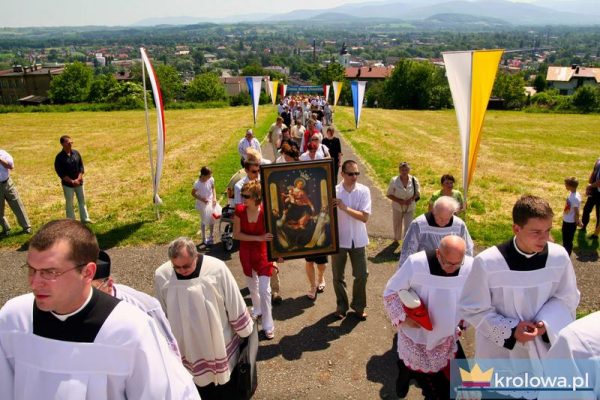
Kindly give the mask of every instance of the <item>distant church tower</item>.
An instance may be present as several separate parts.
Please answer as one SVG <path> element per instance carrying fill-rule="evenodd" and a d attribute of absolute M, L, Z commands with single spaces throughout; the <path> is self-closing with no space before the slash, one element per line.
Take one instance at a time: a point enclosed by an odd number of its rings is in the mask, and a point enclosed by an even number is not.
<path fill-rule="evenodd" d="M 346 47 L 346 43 L 344 42 L 340 51 L 338 59 L 338 62 L 345 68 L 349 67 L 350 60 L 350 56 L 351 56 L 348 52 Z"/>

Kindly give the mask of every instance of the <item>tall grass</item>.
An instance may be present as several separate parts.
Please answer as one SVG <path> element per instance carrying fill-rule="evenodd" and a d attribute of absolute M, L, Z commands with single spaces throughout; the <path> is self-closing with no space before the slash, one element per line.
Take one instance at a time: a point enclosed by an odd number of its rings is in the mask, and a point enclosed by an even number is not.
<path fill-rule="evenodd" d="M 252 126 L 252 107 L 182 110 L 166 110 L 167 140 L 164 170 L 159 192 L 164 203 L 160 207 L 160 220 L 156 219 L 152 196 L 146 129 L 143 111 L 12 114 L 0 114 L 0 148 L 6 149 L 15 158 L 15 169 L 12 175 L 35 229 L 50 220 L 64 217 L 64 200 L 59 180 L 53 169 L 54 156 L 61 150 L 58 138 L 68 133 L 74 140 L 74 146 L 82 155 L 86 170 L 84 178 L 88 208 L 95 223 L 92 227 L 104 248 L 119 245 L 165 243 L 177 236 L 184 235 L 193 236 L 198 228 L 198 217 L 191 194 L 192 185 L 202 165 L 208 165 L 213 169 L 218 192 L 223 191 L 230 177 L 239 167 L 238 142 L 244 135 L 246 129 Z M 259 120 L 255 130 L 257 137 L 264 136 L 277 115 L 273 106 L 262 106 L 259 111 Z M 0 240 L 0 247 L 14 247 L 22 244 L 28 239 L 27 235 L 15 234 Z M 14 232 L 21 232 L 8 208 L 6 212 Z M 153 142 L 155 138 L 155 116 L 150 114 Z"/>

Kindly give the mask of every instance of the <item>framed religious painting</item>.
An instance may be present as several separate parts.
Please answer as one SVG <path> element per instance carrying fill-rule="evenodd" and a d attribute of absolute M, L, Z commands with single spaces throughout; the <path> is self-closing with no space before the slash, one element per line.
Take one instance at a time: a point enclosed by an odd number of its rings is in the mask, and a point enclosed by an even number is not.
<path fill-rule="evenodd" d="M 336 208 L 332 206 L 335 193 L 335 185 L 333 177 L 333 159 L 261 165 L 261 178 L 266 230 L 274 235 L 273 240 L 267 243 L 268 256 L 270 260 L 299 258 L 337 253 L 339 245 Z"/>

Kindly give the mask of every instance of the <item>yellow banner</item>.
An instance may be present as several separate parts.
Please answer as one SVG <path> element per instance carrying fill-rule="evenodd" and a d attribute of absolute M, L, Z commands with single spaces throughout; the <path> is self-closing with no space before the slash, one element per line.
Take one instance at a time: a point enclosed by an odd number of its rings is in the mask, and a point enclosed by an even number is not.
<path fill-rule="evenodd" d="M 468 164 L 468 175 L 467 187 L 470 185 L 476 166 L 484 117 L 493 87 L 499 63 L 504 50 L 482 50 L 473 52 L 472 67 L 470 121 L 470 128 Z"/>

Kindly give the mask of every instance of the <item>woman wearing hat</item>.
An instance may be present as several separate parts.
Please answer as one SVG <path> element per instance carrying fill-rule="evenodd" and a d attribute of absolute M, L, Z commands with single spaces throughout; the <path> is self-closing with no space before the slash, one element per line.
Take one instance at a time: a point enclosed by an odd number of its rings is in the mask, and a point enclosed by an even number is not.
<path fill-rule="evenodd" d="M 392 178 L 387 191 L 387 196 L 392 202 L 393 223 L 394 235 L 394 240 L 397 241 L 403 239 L 410 224 L 414 218 L 416 202 L 420 197 L 420 186 L 417 178 L 409 174 L 410 170 L 410 165 L 406 162 L 399 163 L 399 175 Z"/>

